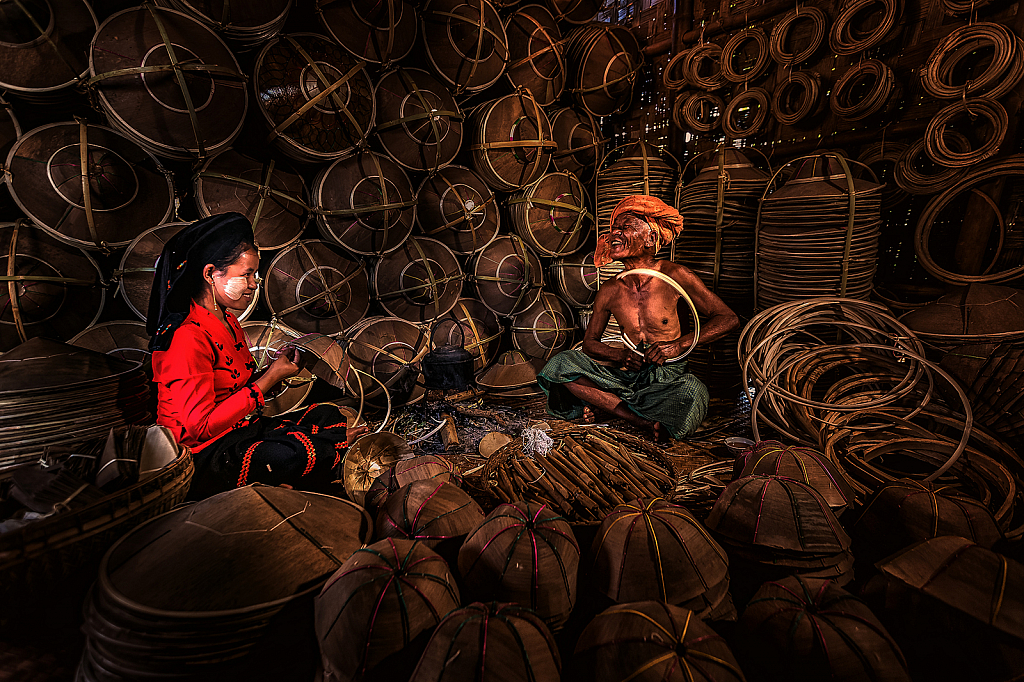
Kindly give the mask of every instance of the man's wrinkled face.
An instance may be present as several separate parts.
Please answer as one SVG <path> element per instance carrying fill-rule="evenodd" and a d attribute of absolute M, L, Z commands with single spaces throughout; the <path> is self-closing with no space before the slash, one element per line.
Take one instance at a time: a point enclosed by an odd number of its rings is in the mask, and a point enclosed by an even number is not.
<path fill-rule="evenodd" d="M 647 250 L 655 251 L 653 231 L 648 223 L 642 218 L 632 213 L 623 213 L 616 217 L 612 224 L 609 237 L 610 257 L 614 260 L 642 255 Z"/>

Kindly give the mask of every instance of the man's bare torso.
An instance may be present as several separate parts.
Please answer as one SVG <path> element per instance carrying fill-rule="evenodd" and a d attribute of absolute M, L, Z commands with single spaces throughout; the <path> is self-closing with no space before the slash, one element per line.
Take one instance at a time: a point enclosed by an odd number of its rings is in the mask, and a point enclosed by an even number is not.
<path fill-rule="evenodd" d="M 678 307 L 679 295 L 669 284 L 649 275 L 633 275 L 620 279 L 611 280 L 602 285 L 602 289 L 610 288 L 606 306 L 629 339 L 638 345 L 661 341 L 671 341 L 679 338 L 683 333 Z M 681 282 L 678 273 L 680 266 L 665 260 L 657 260 L 653 268 Z"/>

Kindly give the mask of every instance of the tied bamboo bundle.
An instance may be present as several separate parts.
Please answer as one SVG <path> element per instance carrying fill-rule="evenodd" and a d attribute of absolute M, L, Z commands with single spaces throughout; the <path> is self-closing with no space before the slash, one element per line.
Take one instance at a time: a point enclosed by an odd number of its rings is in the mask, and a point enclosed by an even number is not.
<path fill-rule="evenodd" d="M 459 606 L 460 596 L 453 577 L 443 559 L 421 542 L 388 538 L 356 551 L 327 582 L 315 602 L 316 626 L 326 679 L 345 681 L 370 677 L 372 669 L 387 658 L 403 650 L 421 635 L 433 629 L 447 613 Z M 403 652 L 413 656 L 415 646 Z"/>
<path fill-rule="evenodd" d="M 575 649 L 576 679 L 597 682 L 723 682 L 746 680 L 743 673 L 724 639 L 687 609 L 654 601 L 615 605 L 600 614 L 586 627 Z"/>
<path fill-rule="evenodd" d="M 814 682 L 827 679 L 836 682 L 909 682 L 910 678 L 900 649 L 881 623 L 864 603 L 830 580 L 793 576 L 762 585 L 737 623 L 736 652 L 751 680 L 789 680 L 793 682 Z"/>
<path fill-rule="evenodd" d="M 433 480 L 458 485 L 458 476 L 454 473 L 452 465 L 442 458 L 432 455 L 424 455 L 400 461 L 389 468 L 373 481 L 364 499 L 364 506 L 372 513 L 379 509 L 390 495 L 409 483 L 420 480 Z"/>
<path fill-rule="evenodd" d="M 683 606 L 697 613 L 699 618 L 709 614 L 728 597 L 728 558 L 725 552 L 692 515 L 683 507 L 655 498 L 619 505 L 602 522 L 592 546 L 593 578 L 596 589 L 618 603 L 641 601 L 650 599 Z"/>
<path fill-rule="evenodd" d="M 543 504 L 557 510 L 571 522 L 586 523 L 599 523 L 615 506 L 638 499 L 659 497 L 671 490 L 675 483 L 674 474 L 666 461 L 663 465 L 661 451 L 652 443 L 617 430 L 575 426 L 549 432 L 555 443 L 546 452 L 536 451 L 524 453 L 522 442 L 514 441 L 494 454 L 483 471 L 484 484 L 503 502 L 508 503 L 521 500 Z"/>
<path fill-rule="evenodd" d="M 479 504 L 457 486 L 437 479 L 414 480 L 386 498 L 377 516 L 377 533 L 379 537 L 397 537 L 421 541 L 431 548 L 435 547 L 442 541 L 467 535 L 483 521 L 484 514 Z"/>
<path fill-rule="evenodd" d="M 576 582 L 580 551 L 572 531 L 565 519 L 546 505 L 524 502 L 499 505 L 467 538 L 459 552 L 458 565 L 469 592 L 480 599 L 514 602 L 533 610 L 553 629 L 557 630 L 565 623 L 576 601 Z"/>
<path fill-rule="evenodd" d="M 427 646 L 410 682 L 430 682 L 474 680 L 500 680 L 504 682 L 543 682 L 559 679 L 561 665 L 557 646 L 543 621 L 526 608 L 512 604 L 485 604 L 477 602 L 450 613 L 439 625 Z"/>
<path fill-rule="evenodd" d="M 751 450 L 742 454 L 742 471 L 740 476 L 749 476 L 755 474 L 779 476 L 798 480 L 815 489 L 825 500 L 835 515 L 841 514 L 853 500 L 854 494 L 844 475 L 834 463 L 822 454 L 811 448 L 796 446 L 787 446 L 776 440 L 759 441 Z"/>

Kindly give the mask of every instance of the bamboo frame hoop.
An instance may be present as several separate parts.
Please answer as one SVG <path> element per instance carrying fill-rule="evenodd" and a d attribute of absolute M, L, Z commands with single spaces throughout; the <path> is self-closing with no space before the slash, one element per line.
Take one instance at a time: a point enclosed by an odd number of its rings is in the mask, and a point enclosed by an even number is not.
<path fill-rule="evenodd" d="M 549 119 L 529 90 L 520 88 L 516 92 L 482 105 L 472 114 L 473 142 L 470 147 L 473 168 L 492 189 L 499 191 L 512 191 L 530 184 L 545 172 L 557 145 L 552 138 Z"/>
<path fill-rule="evenodd" d="M 316 0 L 315 10 L 321 23 L 333 39 L 356 58 L 368 62 L 388 65 L 404 58 L 412 51 L 418 32 L 418 18 L 414 7 L 404 0 L 389 0 L 382 2 L 375 0 Z"/>
<path fill-rule="evenodd" d="M 379 385 L 364 393 L 368 405 L 376 407 L 380 405 L 377 401 L 382 395 L 390 405 L 397 406 L 419 401 L 426 393 L 422 385 L 418 364 L 430 349 L 429 335 L 425 328 L 395 317 L 375 316 L 361 319 L 337 339 L 344 349 L 355 373 L 344 377 L 348 389 L 354 393 L 362 390 L 362 380 L 358 378 L 360 373 L 370 377 Z M 352 386 L 353 379 L 359 385 L 358 390 Z"/>
<path fill-rule="evenodd" d="M 830 107 L 837 116 L 850 121 L 858 121 L 884 110 L 891 99 L 896 83 L 895 75 L 889 67 L 879 60 L 867 59 L 847 70 L 833 86 L 830 99 Z M 864 95 L 857 99 L 856 94 L 864 89 L 866 85 L 871 86 Z"/>
<path fill-rule="evenodd" d="M 565 47 L 557 23 L 546 8 L 541 5 L 528 5 L 517 10 L 506 19 L 505 30 L 508 39 L 509 61 L 505 74 L 513 87 L 524 87 L 530 90 L 542 106 L 552 105 L 558 100 L 564 89 L 566 74 L 566 66 L 563 54 Z"/>
<path fill-rule="evenodd" d="M 833 22 L 829 37 L 830 48 L 838 55 L 850 55 L 865 51 L 886 41 L 902 19 L 904 8 L 903 0 L 849 0 Z M 884 14 L 878 25 L 859 35 L 854 35 L 853 22 L 860 14 L 869 12 L 874 13 L 879 9 L 884 10 Z"/>
<path fill-rule="evenodd" d="M 691 48 L 687 54 L 684 67 L 689 83 L 708 91 L 716 90 L 724 86 L 726 82 L 721 63 L 722 48 L 712 43 L 702 43 Z M 710 72 L 705 71 L 705 64 L 711 64 Z"/>
<path fill-rule="evenodd" d="M 920 72 L 922 86 L 927 93 L 939 99 L 957 99 L 984 95 L 994 100 L 1011 91 L 1024 75 L 1024 43 L 1005 26 L 991 22 L 978 22 L 956 28 L 936 45 Z M 968 72 L 971 77 L 962 80 L 958 78 L 963 71 L 962 64 L 980 52 L 984 54 L 990 48 L 993 54 L 981 73 L 975 76 L 972 70 Z"/>
<path fill-rule="evenodd" d="M 932 163 L 925 150 L 925 140 L 922 138 L 910 144 L 897 160 L 893 175 L 896 184 L 907 193 L 918 195 L 936 194 L 959 184 L 968 169 L 947 167 L 935 165 L 935 172 L 929 173 L 919 167 L 919 162 L 925 160 Z M 969 140 L 961 134 L 954 131 L 944 131 L 943 142 L 948 146 L 952 143 L 964 153 L 968 152 L 971 147 Z"/>
<path fill-rule="evenodd" d="M 788 79 L 778 84 L 775 89 L 772 98 L 772 112 L 777 120 L 786 125 L 797 125 L 816 114 L 820 110 L 822 89 L 820 76 L 814 72 L 797 71 L 791 72 Z"/>
<path fill-rule="evenodd" d="M 722 123 L 722 118 L 725 108 L 723 100 L 717 96 L 709 93 L 695 93 L 688 98 L 682 107 L 683 117 L 689 129 L 693 130 L 699 133 L 704 133 L 712 131 Z"/>
<path fill-rule="evenodd" d="M 251 352 L 257 364 L 256 371 L 264 370 L 275 360 L 282 349 L 302 335 L 282 323 L 274 316 L 269 322 L 249 320 L 241 325 Z M 315 376 L 306 368 L 302 368 L 299 374 L 283 381 L 266 396 L 262 416 L 276 416 L 294 411 L 305 401 L 312 389 Z"/>
<path fill-rule="evenodd" d="M 376 124 L 375 133 L 382 146 L 391 158 L 407 169 L 434 173 L 454 161 L 462 144 L 464 134 L 463 113 L 443 83 L 427 71 L 400 67 L 383 75 L 375 87 L 374 95 L 377 118 L 384 119 Z"/>
<path fill-rule="evenodd" d="M 587 192 L 576 176 L 568 172 L 557 172 L 544 175 L 507 200 L 508 214 L 513 228 L 520 237 L 543 256 L 564 256 L 579 250 L 584 246 L 594 223 L 594 216 L 588 209 Z"/>
<path fill-rule="evenodd" d="M 762 132 L 767 121 L 770 108 L 768 92 L 761 88 L 754 87 L 737 93 L 726 107 L 721 117 L 721 124 L 724 132 L 732 139 L 752 137 Z M 748 109 L 753 106 L 757 106 L 754 114 L 746 114 L 750 117 L 745 124 L 741 119 L 741 113 L 744 108 Z"/>
<path fill-rule="evenodd" d="M 454 253 L 440 241 L 422 237 L 410 237 L 402 246 L 381 258 L 373 270 L 372 283 L 376 298 L 388 314 L 418 324 L 435 320 L 447 314 L 456 304 L 461 295 L 464 276 Z"/>
<path fill-rule="evenodd" d="M 806 62 L 812 58 L 822 44 L 826 36 L 828 24 L 828 18 L 824 11 L 814 6 L 799 6 L 788 12 L 774 25 L 769 42 L 769 54 L 780 65 L 790 67 Z M 803 50 L 791 52 L 787 51 L 787 44 L 798 22 L 810 21 L 814 25 L 811 40 Z"/>
<path fill-rule="evenodd" d="M 988 98 L 970 98 L 949 105 L 938 112 L 929 122 L 924 136 L 926 152 L 931 159 L 942 166 L 958 168 L 971 166 L 991 158 L 998 152 L 1008 130 L 1009 120 L 1006 110 L 999 102 Z M 971 149 L 966 152 L 958 152 L 951 149 L 945 142 L 945 129 L 958 119 L 962 119 L 965 115 L 970 118 L 973 130 L 978 128 L 974 120 L 980 117 L 987 121 L 991 129 L 991 135 L 976 149 Z"/>
<path fill-rule="evenodd" d="M 599 286 L 599 274 L 598 269 L 594 264 L 594 255 L 591 251 L 571 258 L 563 258 L 552 261 L 550 268 L 554 282 L 554 286 L 560 298 L 575 308 L 584 308 L 592 304 Z M 581 316 L 581 328 L 586 328 Z"/>
<path fill-rule="evenodd" d="M 696 347 L 699 342 L 700 334 L 700 326 L 699 315 L 695 305 L 683 287 L 673 278 L 657 270 L 642 268 L 631 269 L 615 275 L 617 280 L 630 275 L 641 275 L 653 277 L 667 284 L 681 297 L 686 301 L 693 317 L 694 326 L 693 331 L 693 340 L 689 346 L 677 356 L 665 361 L 672 363 L 685 359 Z M 643 355 L 638 349 L 637 344 L 630 339 L 624 330 L 620 335 L 623 342 L 628 348 L 638 354 Z"/>
<path fill-rule="evenodd" d="M 495 83 L 504 73 L 510 58 L 507 34 L 498 12 L 488 0 L 431 0 L 420 13 L 423 42 L 428 59 L 442 79 L 453 87 L 455 96 L 482 91 Z"/>
<path fill-rule="evenodd" d="M 727 81 L 734 83 L 744 83 L 754 80 L 763 74 L 769 63 L 770 57 L 768 38 L 760 28 L 745 28 L 733 34 L 723 48 L 720 56 L 721 70 L 722 74 Z M 741 70 L 735 63 L 739 60 L 741 49 L 751 42 L 757 45 L 757 55 L 752 65 Z"/>
<path fill-rule="evenodd" d="M 89 44 L 97 30 L 97 18 L 89 2 L 82 0 L 55 2 L 51 0 L 12 0 L 4 11 L 5 37 L 0 43 L 0 89 L 9 90 L 29 99 L 44 97 L 78 83 L 88 75 L 89 67 L 87 56 Z"/>
<path fill-rule="evenodd" d="M 685 49 L 674 54 L 666 65 L 662 74 L 663 84 L 666 89 L 670 90 L 681 90 L 685 88 L 689 85 L 689 79 L 686 67 L 686 60 L 689 50 Z"/>

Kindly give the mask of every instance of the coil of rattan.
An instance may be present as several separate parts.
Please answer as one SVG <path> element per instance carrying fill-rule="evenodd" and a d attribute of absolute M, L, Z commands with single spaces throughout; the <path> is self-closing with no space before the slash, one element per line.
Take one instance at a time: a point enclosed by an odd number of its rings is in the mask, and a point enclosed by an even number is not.
<path fill-rule="evenodd" d="M 683 117 L 689 129 L 699 132 L 709 132 L 720 125 L 725 106 L 721 98 L 709 93 L 696 93 L 686 100 L 682 108 Z"/>
<path fill-rule="evenodd" d="M 687 71 L 685 70 L 686 60 L 689 50 L 686 50 L 682 50 L 673 55 L 665 67 L 663 73 L 663 83 L 666 89 L 671 90 L 681 90 L 689 84 Z"/>
<path fill-rule="evenodd" d="M 893 173 L 894 180 L 899 187 L 909 193 L 917 195 L 939 193 L 957 184 L 966 171 L 959 168 L 947 168 L 934 164 L 925 152 L 925 139 L 921 138 L 908 146 L 896 162 Z M 943 136 L 944 144 L 954 143 L 962 152 L 970 151 L 970 142 L 962 135 L 953 131 L 946 131 Z M 921 168 L 922 162 L 932 165 L 933 169 Z"/>
<path fill-rule="evenodd" d="M 798 71 L 790 73 L 788 80 L 779 84 L 774 91 L 772 98 L 772 113 L 779 122 L 788 125 L 796 125 L 812 116 L 818 112 L 822 103 L 821 94 L 821 77 L 815 72 Z"/>
<path fill-rule="evenodd" d="M 676 96 L 673 103 L 671 115 L 673 124 L 683 131 L 688 131 L 689 127 L 685 119 L 684 112 L 685 104 L 694 93 L 690 91 L 683 91 Z"/>
<path fill-rule="evenodd" d="M 721 63 L 722 53 L 722 47 L 712 43 L 704 43 L 693 47 L 686 55 L 684 69 L 690 83 L 705 90 L 712 91 L 722 87 L 726 82 Z"/>
<path fill-rule="evenodd" d="M 768 65 L 770 57 L 768 36 L 759 28 L 748 28 L 735 33 L 721 50 L 720 61 L 722 74 L 726 80 L 735 83 L 749 82 L 762 74 Z M 757 45 L 757 55 L 752 64 L 743 68 L 737 68 L 741 50 L 749 41 Z"/>
<path fill-rule="evenodd" d="M 941 4 L 947 14 L 956 16 L 957 15 L 972 13 L 981 8 L 988 6 L 992 0 L 941 0 Z"/>
<path fill-rule="evenodd" d="M 960 99 L 974 95 L 983 95 L 996 99 L 1012 90 L 1024 75 L 1024 47 L 1020 38 L 1016 36 L 1005 26 L 990 22 L 980 22 L 955 29 L 935 46 L 921 72 L 921 84 L 925 91 L 934 97 L 942 99 Z M 989 47 L 993 53 L 983 72 L 972 78 L 957 77 L 964 71 L 961 64 L 979 52 L 984 52 Z"/>
<path fill-rule="evenodd" d="M 850 0 L 834 20 L 829 37 L 830 48 L 838 55 L 851 55 L 867 50 L 880 44 L 887 40 L 902 18 L 904 6 L 903 0 Z M 881 5 L 885 13 L 879 24 L 862 34 L 856 34 L 852 25 L 855 18 L 863 13 L 871 13 L 876 9 L 875 5 Z"/>
<path fill-rule="evenodd" d="M 769 55 L 779 64 L 790 67 L 808 61 L 817 51 L 824 40 L 827 30 L 828 18 L 824 11 L 814 6 L 798 6 L 782 17 L 774 26 L 769 41 Z M 813 31 L 810 41 L 806 47 L 799 51 L 786 51 L 790 36 L 798 22 L 813 22 Z"/>
<path fill-rule="evenodd" d="M 763 88 L 750 88 L 735 95 L 726 107 L 721 119 L 723 131 L 731 138 L 741 138 L 752 137 L 762 132 L 770 112 L 769 95 Z M 744 115 L 744 108 L 748 109 L 756 107 L 753 113 Z"/>
<path fill-rule="evenodd" d="M 930 120 L 925 133 L 925 151 L 932 160 L 943 166 L 954 168 L 968 167 L 986 160 L 996 154 L 1006 135 L 1009 121 L 1007 112 L 1001 104 L 993 99 L 978 97 L 956 102 L 942 109 Z M 979 125 L 974 121 L 978 117 L 985 119 L 991 128 L 990 136 L 976 149 L 969 149 L 965 152 L 954 151 L 946 143 L 946 127 L 965 115 L 970 118 L 972 128 L 977 129 Z"/>
<path fill-rule="evenodd" d="M 832 89 L 830 103 L 831 110 L 838 116 L 849 121 L 861 120 L 882 111 L 889 101 L 896 83 L 895 75 L 887 65 L 878 60 L 868 59 L 852 67 L 843 74 Z M 855 99 L 855 93 L 862 90 L 866 84 L 871 88 L 859 99 Z"/>

